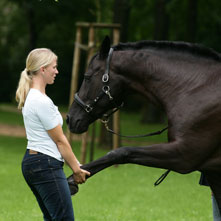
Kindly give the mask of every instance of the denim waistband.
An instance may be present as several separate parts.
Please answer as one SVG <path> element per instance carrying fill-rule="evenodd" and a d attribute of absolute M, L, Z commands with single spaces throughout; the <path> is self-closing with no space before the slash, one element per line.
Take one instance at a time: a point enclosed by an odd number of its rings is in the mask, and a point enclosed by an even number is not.
<path fill-rule="evenodd" d="M 36 156 L 37 155 L 44 155 L 46 154 L 36 151 L 35 151 L 31 149 L 27 149 L 26 152 L 26 154 L 33 155 L 35 155 L 35 154 L 31 154 L 30 151 L 30 150 L 36 152 Z"/>
<path fill-rule="evenodd" d="M 31 154 L 29 153 L 29 149 L 27 149 L 24 156 L 23 161 L 23 162 L 26 161 L 40 159 L 46 159 L 59 162 L 59 163 L 62 167 L 64 164 L 64 162 L 63 161 L 59 161 L 59 160 L 46 154 L 39 152 L 35 151 L 38 153 L 36 154 Z"/>

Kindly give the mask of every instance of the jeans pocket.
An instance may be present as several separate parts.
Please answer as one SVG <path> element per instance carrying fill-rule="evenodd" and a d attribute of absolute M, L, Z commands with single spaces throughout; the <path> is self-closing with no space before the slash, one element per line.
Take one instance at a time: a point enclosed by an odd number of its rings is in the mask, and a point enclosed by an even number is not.
<path fill-rule="evenodd" d="M 56 159 L 52 157 L 42 154 L 38 154 L 34 155 L 26 155 L 23 160 L 22 165 L 22 171 L 24 176 L 26 180 L 29 184 L 39 184 L 53 181 L 56 178 L 63 179 L 65 178 L 63 174 L 63 162 Z"/>
<path fill-rule="evenodd" d="M 45 179 L 47 175 L 43 175 L 46 173 L 44 172 L 49 170 L 48 160 L 47 158 L 43 156 L 44 157 L 35 156 L 37 157 L 32 157 L 22 162 L 22 171 L 25 178 L 27 182 L 32 184 L 37 183 L 45 182 Z"/>

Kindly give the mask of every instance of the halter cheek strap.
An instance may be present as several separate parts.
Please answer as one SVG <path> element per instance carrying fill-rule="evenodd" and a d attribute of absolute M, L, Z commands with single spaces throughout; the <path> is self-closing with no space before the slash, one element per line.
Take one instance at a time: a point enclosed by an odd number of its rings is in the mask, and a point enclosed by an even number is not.
<path fill-rule="evenodd" d="M 103 83 L 107 83 L 109 80 L 109 74 L 110 64 L 110 60 L 112 56 L 114 49 L 112 48 L 110 48 L 107 59 L 105 72 L 103 76 L 102 77 L 102 81 Z"/>
<path fill-rule="evenodd" d="M 114 49 L 112 48 L 110 48 L 107 59 L 106 64 L 106 68 L 104 73 L 102 77 L 103 86 L 101 91 L 96 97 L 90 104 L 86 104 L 79 96 L 77 92 L 74 97 L 77 104 L 81 106 L 87 113 L 92 115 L 93 114 L 93 110 L 97 102 L 105 95 L 107 95 L 110 101 L 114 102 L 114 99 L 112 95 L 111 94 L 111 90 L 109 84 L 108 86 L 109 78 L 110 62 Z M 121 105 L 122 107 L 122 103 L 119 107 L 115 102 L 114 105 L 117 109 L 119 109 Z"/>

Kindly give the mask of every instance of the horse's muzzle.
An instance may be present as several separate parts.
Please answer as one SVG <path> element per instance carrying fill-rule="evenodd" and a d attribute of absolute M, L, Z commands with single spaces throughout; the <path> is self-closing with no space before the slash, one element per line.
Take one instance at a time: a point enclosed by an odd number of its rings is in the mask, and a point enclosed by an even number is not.
<path fill-rule="evenodd" d="M 87 121 L 83 121 L 80 119 L 75 118 L 71 116 L 68 114 L 66 117 L 66 122 L 69 129 L 71 133 L 73 133 L 80 134 L 87 131 L 88 129 L 89 123 Z"/>

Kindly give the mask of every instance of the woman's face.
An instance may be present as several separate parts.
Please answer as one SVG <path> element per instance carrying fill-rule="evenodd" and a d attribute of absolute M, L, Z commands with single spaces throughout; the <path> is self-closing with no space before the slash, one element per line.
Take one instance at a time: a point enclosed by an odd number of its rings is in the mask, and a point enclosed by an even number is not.
<path fill-rule="evenodd" d="M 44 79 L 46 84 L 53 84 L 56 76 L 59 72 L 58 73 L 57 66 L 57 59 L 55 59 L 52 63 L 43 69 L 44 71 Z"/>

